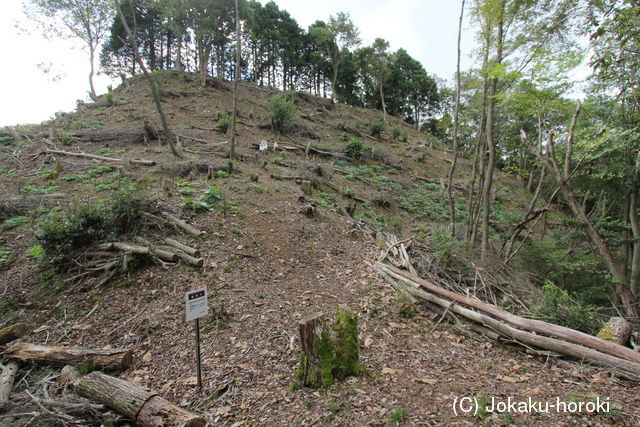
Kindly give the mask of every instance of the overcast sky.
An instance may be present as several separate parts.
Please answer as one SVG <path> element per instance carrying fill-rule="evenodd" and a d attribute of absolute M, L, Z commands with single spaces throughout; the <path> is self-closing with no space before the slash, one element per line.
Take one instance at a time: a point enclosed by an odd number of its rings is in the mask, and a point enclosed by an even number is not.
<path fill-rule="evenodd" d="M 69 111 L 74 109 L 77 99 L 87 100 L 89 63 L 81 43 L 56 39 L 47 40 L 35 29 L 28 34 L 16 28 L 16 23 L 22 23 L 22 28 L 30 26 L 22 14 L 22 0 L 0 0 L 0 34 L 4 64 L 0 69 L 0 91 L 3 95 L 3 100 L 0 104 L 0 126 L 22 123 L 36 123 L 51 118 L 56 111 Z M 288 11 L 305 30 L 316 20 L 327 20 L 330 15 L 342 11 L 349 13 L 354 24 L 358 27 L 363 44 L 370 44 L 378 36 L 390 41 L 391 49 L 405 48 L 411 56 L 421 61 L 428 73 L 451 80 L 455 71 L 457 24 L 459 13 L 460 1 L 426 0 L 397 0 L 393 2 L 374 0 L 313 0 L 275 0 L 280 8 Z M 470 55 L 474 45 L 474 32 L 467 21 L 463 35 L 463 70 L 472 64 Z M 106 85 L 112 82 L 105 76 L 98 75 L 95 79 L 98 93 L 106 92 Z"/>

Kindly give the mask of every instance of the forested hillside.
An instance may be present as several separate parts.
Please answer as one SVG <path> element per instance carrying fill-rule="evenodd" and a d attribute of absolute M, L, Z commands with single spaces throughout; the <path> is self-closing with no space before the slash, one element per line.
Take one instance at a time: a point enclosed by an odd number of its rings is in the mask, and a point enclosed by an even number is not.
<path fill-rule="evenodd" d="M 4 357 L 0 388 L 0 417 L 20 426 L 110 423 L 129 418 L 142 425 L 222 423 L 230 424 L 308 424 L 497 423 L 606 424 L 638 421 L 640 241 L 638 210 L 640 155 L 638 140 L 640 7 L 630 0 L 460 0 L 460 20 L 450 24 L 458 37 L 458 68 L 449 82 L 434 76 L 404 49 L 391 50 L 389 42 L 378 37 L 367 47 L 350 15 L 342 12 L 320 18 L 306 30 L 275 3 L 237 0 L 51 1 L 25 1 L 26 14 L 47 34 L 82 40 L 91 66 L 88 101 L 43 123 L 0 128 L 0 275 L 0 351 Z M 195 379 L 192 325 L 185 324 L 185 291 L 207 287 L 209 310 L 201 325 L 203 385 Z M 541 401 L 609 402 L 608 410 L 544 411 L 487 410 L 491 401 L 508 397 Z M 460 38 L 465 20 L 476 29 L 475 67 L 460 69 Z M 97 94 L 92 80 L 98 70 L 119 79 L 106 93 Z M 455 404 L 463 397 L 475 398 L 476 412 L 458 414 Z M 165 399 L 144 394 L 146 386 Z M 584 82 L 575 77 L 590 70 Z"/>

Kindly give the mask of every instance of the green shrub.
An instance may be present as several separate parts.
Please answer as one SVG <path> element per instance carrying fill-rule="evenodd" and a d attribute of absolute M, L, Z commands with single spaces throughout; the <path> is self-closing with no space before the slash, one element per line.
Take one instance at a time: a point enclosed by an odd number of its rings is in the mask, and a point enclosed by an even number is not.
<path fill-rule="evenodd" d="M 550 281 L 546 280 L 542 288 L 543 294 L 543 299 L 533 310 L 534 315 L 542 320 L 570 328 L 575 329 L 591 334 L 597 332 L 598 327 L 598 323 L 595 319 L 597 311 L 593 306 L 586 304 L 579 299 L 575 299 L 565 290 L 560 288 Z"/>
<path fill-rule="evenodd" d="M 286 158 L 286 154 L 287 153 L 283 152 L 276 157 L 272 159 L 272 163 L 274 164 L 281 165 L 285 162 Z"/>
<path fill-rule="evenodd" d="M 376 138 L 380 138 L 381 135 L 383 130 L 384 130 L 385 126 L 384 122 L 383 122 L 377 121 L 379 122 L 374 122 L 371 126 L 370 132 L 371 136 L 375 137 Z"/>
<path fill-rule="evenodd" d="M 0 266 L 3 266 L 8 264 L 9 262 L 9 256 L 11 253 L 11 251 L 9 250 L 0 249 Z"/>
<path fill-rule="evenodd" d="M 348 139 L 348 134 L 346 132 L 342 132 L 338 137 L 338 141 L 342 142 L 346 142 Z"/>
<path fill-rule="evenodd" d="M 69 145 L 73 142 L 74 138 L 73 136 L 66 132 L 60 132 L 58 135 L 58 141 L 63 145 Z"/>
<path fill-rule="evenodd" d="M 45 252 L 45 249 L 40 245 L 35 245 L 33 246 L 27 250 L 27 252 L 30 256 L 35 258 L 39 258 L 43 256 Z"/>
<path fill-rule="evenodd" d="M 54 192 L 59 190 L 59 186 L 44 186 L 42 187 L 30 184 L 23 187 L 23 192 L 24 192 L 31 195 L 44 195 L 54 193 Z"/>
<path fill-rule="evenodd" d="M 232 117 L 230 113 L 225 111 L 224 113 L 220 115 L 216 123 L 216 127 L 219 132 L 225 134 L 226 134 L 231 123 L 232 119 Z"/>
<path fill-rule="evenodd" d="M 399 126 L 394 126 L 392 129 L 392 136 L 394 140 L 399 141 L 407 141 L 408 139 L 408 132 L 403 128 Z"/>
<path fill-rule="evenodd" d="M 4 230 L 8 230 L 16 228 L 21 225 L 29 222 L 29 218 L 25 216 L 20 216 L 18 217 L 12 218 L 5 220 L 2 229 Z"/>
<path fill-rule="evenodd" d="M 196 200 L 189 198 L 183 199 L 183 204 L 184 208 L 198 213 L 210 211 L 217 203 L 225 201 L 225 196 L 222 191 L 215 187 L 210 187 L 207 191 Z"/>
<path fill-rule="evenodd" d="M 439 227 L 434 230 L 431 240 L 431 242 L 435 250 L 436 258 L 445 265 L 450 264 L 454 256 L 462 251 L 462 243 L 454 237 L 451 234 L 446 227 Z"/>
<path fill-rule="evenodd" d="M 40 228 L 38 236 L 47 255 L 52 255 L 57 252 L 65 253 L 77 249 L 87 247 L 96 242 L 103 240 L 113 240 L 122 235 L 127 234 L 135 230 L 141 217 L 142 201 L 137 191 L 132 189 L 126 189 L 118 192 L 107 199 L 95 201 L 84 200 L 80 201 L 76 200 L 72 203 L 66 214 L 51 212 L 42 218 L 39 223 Z"/>
<path fill-rule="evenodd" d="M 348 157 L 354 161 L 358 161 L 361 157 L 364 146 L 361 140 L 356 138 L 352 138 L 348 143 L 346 147 L 344 152 Z"/>
<path fill-rule="evenodd" d="M 269 100 L 267 107 L 270 113 L 272 128 L 279 133 L 283 133 L 286 126 L 294 119 L 294 105 L 292 101 L 287 99 L 286 93 L 274 97 Z"/>
<path fill-rule="evenodd" d="M 110 91 L 105 94 L 105 104 L 108 106 L 113 106 L 114 102 L 114 93 L 111 91 Z"/>
<path fill-rule="evenodd" d="M 410 296 L 406 292 L 402 292 L 398 291 L 395 296 L 394 305 L 394 310 L 397 315 L 402 318 L 406 319 L 410 319 L 414 318 L 416 314 L 414 304 Z"/>
<path fill-rule="evenodd" d="M 407 419 L 408 415 L 408 410 L 404 407 L 395 407 L 390 410 L 388 414 L 389 424 L 392 426 L 396 426 L 402 423 Z"/>

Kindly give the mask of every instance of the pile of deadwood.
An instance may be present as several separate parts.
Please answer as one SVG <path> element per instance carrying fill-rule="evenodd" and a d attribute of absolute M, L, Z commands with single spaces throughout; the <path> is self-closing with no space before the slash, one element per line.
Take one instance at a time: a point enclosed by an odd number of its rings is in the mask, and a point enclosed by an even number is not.
<path fill-rule="evenodd" d="M 518 316 L 474 297 L 450 290 L 419 277 L 409 255 L 408 246 L 412 243 L 411 239 L 403 240 L 387 233 L 378 235 L 386 244 L 376 261 L 367 263 L 398 291 L 408 294 L 416 301 L 422 302 L 435 311 L 442 314 L 440 320 L 450 314 L 455 320 L 457 314 L 472 323 L 472 330 L 493 340 L 517 344 L 536 354 L 551 356 L 569 356 L 578 360 L 603 366 L 622 377 L 634 381 L 640 381 L 640 353 L 630 348 L 575 330 L 538 320 Z"/>
<path fill-rule="evenodd" d="M 67 347 L 40 345 L 23 342 L 11 342 L 28 334 L 26 324 L 19 323 L 0 329 L 0 353 L 3 357 L 0 376 L 0 425 L 102 425 L 108 414 L 107 408 L 114 411 L 137 425 L 146 426 L 206 426 L 205 419 L 181 408 L 164 399 L 158 393 L 99 371 L 115 373 L 128 369 L 134 359 L 132 350 L 118 349 L 105 350 L 75 347 Z M 33 365 L 62 369 L 58 371 L 52 371 L 40 380 L 15 381 L 22 376 L 27 377 Z M 29 386 L 21 387 L 22 382 Z"/>
<path fill-rule="evenodd" d="M 66 283 L 81 283 L 89 277 L 95 278 L 96 282 L 92 286 L 101 286 L 120 273 L 127 271 L 139 261 L 151 261 L 169 267 L 179 262 L 185 263 L 197 267 L 202 267 L 204 262 L 199 249 L 171 237 L 167 230 L 177 230 L 193 237 L 202 236 L 204 232 L 169 212 L 161 211 L 153 213 L 142 211 L 135 233 L 125 236 L 114 242 L 102 242 L 67 253 L 60 254 L 58 259 L 52 259 L 53 264 L 65 266 Z"/>

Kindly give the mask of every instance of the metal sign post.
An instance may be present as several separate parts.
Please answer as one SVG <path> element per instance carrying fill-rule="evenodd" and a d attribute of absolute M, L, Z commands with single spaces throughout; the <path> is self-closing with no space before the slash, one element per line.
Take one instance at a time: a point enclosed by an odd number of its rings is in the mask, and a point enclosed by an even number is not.
<path fill-rule="evenodd" d="M 198 389 L 202 387 L 201 365 L 200 342 L 200 331 L 199 318 L 208 315 L 207 291 L 206 287 L 190 291 L 185 294 L 186 308 L 186 321 L 189 322 L 195 319 L 196 339 L 197 378 L 197 383 Z"/>

